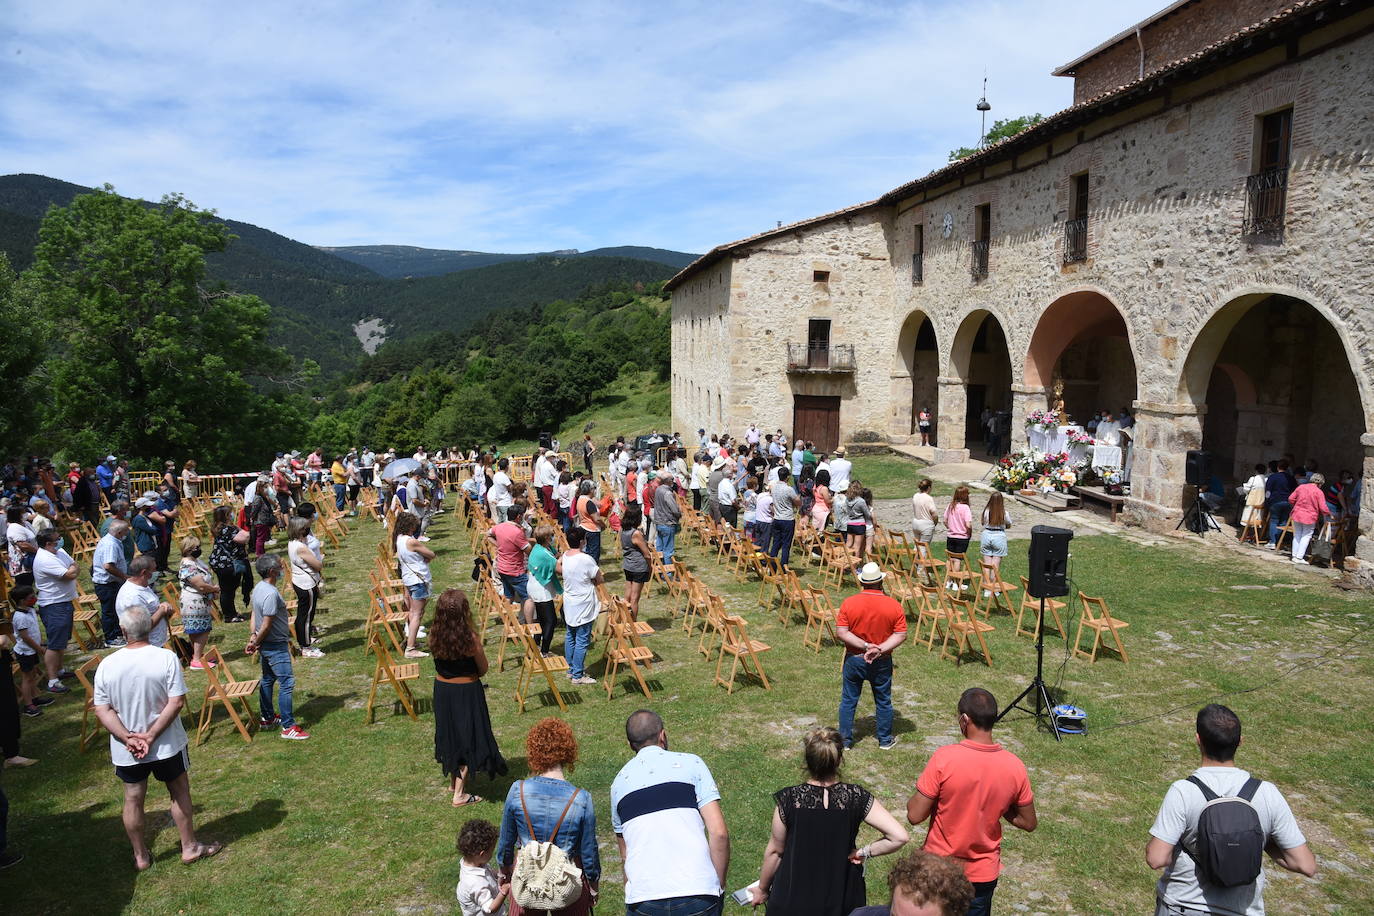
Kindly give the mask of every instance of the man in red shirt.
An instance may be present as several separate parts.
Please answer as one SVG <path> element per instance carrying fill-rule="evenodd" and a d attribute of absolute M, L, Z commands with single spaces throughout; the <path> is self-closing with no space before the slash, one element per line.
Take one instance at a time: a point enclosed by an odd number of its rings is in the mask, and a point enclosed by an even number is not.
<path fill-rule="evenodd" d="M 845 748 L 852 747 L 854 715 L 864 682 L 869 682 L 874 698 L 879 749 L 891 749 L 897 741 L 893 733 L 892 682 L 892 653 L 907 637 L 907 621 L 900 603 L 884 593 L 882 583 L 885 576 L 876 563 L 869 562 L 860 570 L 859 579 L 862 590 L 842 603 L 836 623 L 837 634 L 847 650 L 842 671 L 842 696 L 839 711 L 839 729 Z"/>
<path fill-rule="evenodd" d="M 524 509 L 518 505 L 506 506 L 507 520 L 490 528 L 486 536 L 496 544 L 496 570 L 502 583 L 504 594 L 508 601 L 520 603 L 524 621 L 529 624 L 535 621 L 534 601 L 528 596 L 528 555 L 532 546 L 520 522 Z"/>
<path fill-rule="evenodd" d="M 987 916 L 1000 872 L 1001 819 L 1027 832 L 1036 830 L 1037 818 L 1027 771 L 1021 759 L 992 741 L 992 729 L 998 714 L 997 702 L 988 690 L 974 687 L 963 692 L 958 705 L 958 722 L 964 741 L 937 749 L 921 775 L 907 806 L 908 819 L 914 826 L 931 817 L 931 823 L 924 845 L 926 851 L 960 860 L 976 894 L 968 916 Z"/>

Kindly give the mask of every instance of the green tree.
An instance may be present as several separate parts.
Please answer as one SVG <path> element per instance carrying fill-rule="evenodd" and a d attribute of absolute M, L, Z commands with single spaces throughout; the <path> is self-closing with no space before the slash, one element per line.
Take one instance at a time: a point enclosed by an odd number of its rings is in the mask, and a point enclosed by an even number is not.
<path fill-rule="evenodd" d="M 4 253 L 0 251 L 0 381 L 6 395 L 0 401 L 0 440 L 13 445 L 26 442 L 32 431 L 32 423 L 37 401 L 41 399 L 42 378 L 34 373 L 45 359 L 47 334 L 30 300 L 29 289 L 17 280 Z"/>
<path fill-rule="evenodd" d="M 948 161 L 952 163 L 972 155 L 986 147 L 1016 134 L 1043 121 L 1044 117 L 1039 113 L 1013 118 L 996 120 L 985 136 L 982 146 L 976 147 L 961 147 L 950 152 Z"/>
<path fill-rule="evenodd" d="M 264 437 L 264 421 L 278 434 L 301 429 L 302 417 L 279 400 L 271 413 L 264 395 L 247 380 L 251 376 L 264 385 L 292 374 L 288 355 L 265 344 L 270 308 L 260 298 L 205 287 L 205 254 L 224 250 L 232 237 L 228 229 L 175 194 L 155 206 L 119 197 L 108 185 L 102 190 L 76 197 L 68 207 L 51 209 L 43 221 L 33 265 L 25 274 L 41 316 L 51 328 L 55 351 L 48 363 L 43 416 L 49 446 L 89 457 L 112 450 L 136 460 L 195 457 L 207 468 L 248 461 L 281 444 Z"/>

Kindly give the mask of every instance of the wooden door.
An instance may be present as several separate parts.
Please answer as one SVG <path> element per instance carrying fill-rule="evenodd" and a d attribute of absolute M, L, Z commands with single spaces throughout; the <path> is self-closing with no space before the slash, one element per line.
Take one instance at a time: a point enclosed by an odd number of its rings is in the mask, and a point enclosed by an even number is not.
<path fill-rule="evenodd" d="M 840 397 L 794 395 L 793 437 L 815 442 L 818 450 L 831 451 L 839 445 Z"/>

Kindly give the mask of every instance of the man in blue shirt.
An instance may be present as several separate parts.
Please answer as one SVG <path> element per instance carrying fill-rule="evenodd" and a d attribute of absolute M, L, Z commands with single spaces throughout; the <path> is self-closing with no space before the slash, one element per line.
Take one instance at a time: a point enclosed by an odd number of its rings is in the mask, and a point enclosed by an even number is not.
<path fill-rule="evenodd" d="M 109 454 L 104 461 L 97 465 L 96 472 L 99 486 L 108 500 L 113 501 L 112 489 L 113 485 L 114 470 L 117 460 L 116 456 Z"/>
<path fill-rule="evenodd" d="M 1288 499 L 1297 486 L 1297 482 L 1289 469 L 1290 465 L 1287 459 L 1278 461 L 1278 470 L 1267 478 L 1265 490 L 1265 505 L 1269 512 L 1268 549 L 1276 549 L 1279 529 L 1286 523 L 1292 507 Z"/>

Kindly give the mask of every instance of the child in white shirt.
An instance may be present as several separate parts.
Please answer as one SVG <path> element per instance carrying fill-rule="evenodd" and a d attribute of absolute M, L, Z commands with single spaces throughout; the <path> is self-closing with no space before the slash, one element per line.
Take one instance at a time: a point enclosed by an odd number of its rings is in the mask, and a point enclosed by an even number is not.
<path fill-rule="evenodd" d="M 499 837 L 497 828 L 488 821 L 474 819 L 466 822 L 460 830 L 456 846 L 462 855 L 460 878 L 456 892 L 463 916 L 504 916 L 507 911 L 507 900 L 510 890 L 509 882 L 500 880 L 489 864 Z"/>
<path fill-rule="evenodd" d="M 42 714 L 41 707 L 53 703 L 53 697 L 36 697 L 43 649 L 39 624 L 35 609 L 37 598 L 33 586 L 19 585 L 11 590 L 10 596 L 14 609 L 11 621 L 15 641 L 14 654 L 21 671 L 20 695 L 22 712 L 29 717 L 35 717 Z"/>

